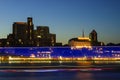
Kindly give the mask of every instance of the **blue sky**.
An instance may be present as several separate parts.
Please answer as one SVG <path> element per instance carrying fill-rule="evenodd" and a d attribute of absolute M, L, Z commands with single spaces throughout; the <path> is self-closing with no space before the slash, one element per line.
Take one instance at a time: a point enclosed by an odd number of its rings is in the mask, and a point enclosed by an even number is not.
<path fill-rule="evenodd" d="M 88 36 L 90 32 L 94 29 L 97 31 L 98 35 L 98 40 L 107 43 L 112 42 L 116 43 L 120 43 L 120 35 L 119 37 L 120 31 L 120 0 L 0 0 L 0 38 L 5 38 L 10 33 L 12 33 L 12 26 L 13 22 L 21 21 L 26 22 L 27 17 L 32 16 L 33 18 L 34 26 L 36 29 L 36 26 L 41 25 L 49 26 L 50 30 L 51 33 L 55 33 L 57 37 L 57 42 L 63 42 L 63 44 L 67 43 L 70 38 L 77 37 L 82 35 L 82 31 L 84 28 L 85 34 L 85 36 Z"/>

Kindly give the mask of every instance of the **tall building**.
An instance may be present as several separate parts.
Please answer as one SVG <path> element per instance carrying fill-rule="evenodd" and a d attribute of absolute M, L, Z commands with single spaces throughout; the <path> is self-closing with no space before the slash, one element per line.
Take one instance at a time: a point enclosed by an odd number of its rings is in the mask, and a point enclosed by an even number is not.
<path fill-rule="evenodd" d="M 27 44 L 33 45 L 34 43 L 33 42 L 34 38 L 33 40 L 34 35 L 33 31 L 34 29 L 34 25 L 31 17 L 28 17 L 27 20 L 27 26 L 28 30 L 27 28 L 28 36 L 29 43 Z"/>
<path fill-rule="evenodd" d="M 13 33 L 15 41 L 15 45 L 18 46 L 16 45 L 21 45 L 26 44 L 27 46 L 27 41 L 25 40 L 28 40 L 28 32 L 27 23 L 23 22 L 14 22 L 13 25 Z"/>
<path fill-rule="evenodd" d="M 92 46 L 103 46 L 104 44 L 104 42 L 99 42 L 97 38 L 97 32 L 93 29 L 91 33 L 89 35 L 90 40 L 91 38 L 91 42 Z"/>
<path fill-rule="evenodd" d="M 97 32 L 95 30 L 91 30 L 93 31 L 89 34 L 89 36 L 92 42 L 98 42 L 97 37 Z"/>
<path fill-rule="evenodd" d="M 0 39 L 0 46 L 13 47 L 11 46 L 16 47 L 20 47 L 35 46 L 44 46 L 42 47 L 47 46 L 55 46 L 56 40 L 56 34 L 54 34 L 50 33 L 49 28 L 48 26 L 37 26 L 37 28 L 38 29 L 34 30 L 34 26 L 33 21 L 31 17 L 28 17 L 26 22 L 14 22 L 12 28 L 13 26 L 12 30 L 13 28 L 12 32 L 13 31 L 11 35 L 10 33 L 7 37 L 7 39 Z"/>
<path fill-rule="evenodd" d="M 32 20 L 31 16 L 30 18 L 29 16 L 27 19 L 27 22 L 14 22 L 13 25 L 13 34 L 15 41 L 16 46 L 19 45 L 23 46 L 24 44 L 25 46 L 28 45 L 26 46 L 33 45 L 33 30 L 34 26 Z"/>

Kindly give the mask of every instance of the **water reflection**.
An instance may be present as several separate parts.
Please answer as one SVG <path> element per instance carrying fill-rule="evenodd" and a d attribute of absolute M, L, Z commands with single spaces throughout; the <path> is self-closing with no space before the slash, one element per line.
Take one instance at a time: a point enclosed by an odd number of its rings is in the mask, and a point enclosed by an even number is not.
<path fill-rule="evenodd" d="M 78 72 L 76 75 L 76 80 L 94 80 L 93 75 L 92 73 L 88 72 Z"/>
<path fill-rule="evenodd" d="M 102 71 L 81 71 L 77 70 L 79 71 L 67 70 L 65 71 L 61 70 L 63 71 L 59 71 L 43 72 L 0 72 L 0 80 L 120 80 L 120 73 L 118 72 L 116 72 L 112 71 L 114 72 Z"/>

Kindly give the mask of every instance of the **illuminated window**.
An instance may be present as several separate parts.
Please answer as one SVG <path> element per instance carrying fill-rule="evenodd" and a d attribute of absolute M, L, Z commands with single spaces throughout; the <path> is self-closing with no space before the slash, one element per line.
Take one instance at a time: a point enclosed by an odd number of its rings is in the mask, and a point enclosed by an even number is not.
<path fill-rule="evenodd" d="M 32 24 L 32 22 L 30 22 L 30 27 Z"/>
<path fill-rule="evenodd" d="M 27 33 L 28 33 L 27 29 L 26 32 Z"/>
<path fill-rule="evenodd" d="M 30 30 L 30 34 L 32 31 L 33 30 Z"/>
<path fill-rule="evenodd" d="M 7 45 L 9 45 L 9 42 L 7 42 Z"/>
<path fill-rule="evenodd" d="M 41 38 L 40 34 L 39 36 L 38 34 L 37 38 Z"/>
<path fill-rule="evenodd" d="M 17 41 L 21 42 L 23 40 L 20 39 Z"/>

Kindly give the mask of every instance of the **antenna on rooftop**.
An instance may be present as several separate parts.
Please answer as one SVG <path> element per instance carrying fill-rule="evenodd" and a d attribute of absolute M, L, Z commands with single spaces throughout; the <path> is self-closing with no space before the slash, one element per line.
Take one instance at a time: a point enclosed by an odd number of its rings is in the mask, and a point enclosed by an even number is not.
<path fill-rule="evenodd" d="M 82 31 L 82 37 L 84 37 L 84 28 Z"/>

